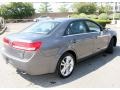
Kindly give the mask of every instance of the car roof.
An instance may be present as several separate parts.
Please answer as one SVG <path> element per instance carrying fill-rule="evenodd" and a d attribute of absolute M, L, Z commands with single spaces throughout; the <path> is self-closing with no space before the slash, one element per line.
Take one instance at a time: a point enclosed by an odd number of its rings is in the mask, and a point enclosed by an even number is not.
<path fill-rule="evenodd" d="M 57 18 L 53 19 L 48 21 L 50 21 L 63 22 L 68 22 L 66 21 L 70 22 L 69 21 L 82 20 L 88 20 L 90 19 L 80 18 Z"/>
<path fill-rule="evenodd" d="M 60 22 L 65 23 L 63 22 L 67 23 L 65 22 L 71 22 L 77 20 L 82 20 L 80 21 L 85 20 L 92 21 L 93 22 L 100 26 L 102 29 L 102 26 L 98 23 L 97 23 L 94 21 L 90 19 L 84 18 L 56 18 L 49 21 L 57 22 Z"/>

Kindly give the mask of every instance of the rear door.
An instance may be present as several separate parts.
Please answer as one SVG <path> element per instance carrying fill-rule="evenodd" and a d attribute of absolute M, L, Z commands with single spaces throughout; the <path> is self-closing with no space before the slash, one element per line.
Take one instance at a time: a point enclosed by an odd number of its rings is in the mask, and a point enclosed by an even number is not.
<path fill-rule="evenodd" d="M 94 22 L 87 20 L 85 21 L 87 26 L 88 26 L 89 32 L 90 33 L 95 37 L 94 40 L 94 53 L 106 48 L 108 44 L 108 38 L 109 38 L 108 34 L 105 34 L 104 31 L 100 30 L 102 29 L 99 25 Z"/>
<path fill-rule="evenodd" d="M 65 32 L 65 36 L 66 34 L 65 38 L 68 40 L 70 40 L 70 43 L 71 41 L 74 49 L 77 53 L 78 58 L 82 58 L 89 55 L 93 53 L 94 38 L 96 38 L 90 33 L 88 33 L 88 29 L 87 29 L 85 24 L 84 21 L 73 21 L 75 22 L 71 22 Z"/>

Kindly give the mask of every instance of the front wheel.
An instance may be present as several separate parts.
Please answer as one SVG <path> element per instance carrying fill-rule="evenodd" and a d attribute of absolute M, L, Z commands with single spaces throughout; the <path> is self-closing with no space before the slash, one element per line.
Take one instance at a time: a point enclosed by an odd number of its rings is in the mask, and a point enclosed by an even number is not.
<path fill-rule="evenodd" d="M 57 73 L 61 78 L 65 78 L 69 77 L 72 73 L 74 69 L 75 63 L 75 59 L 73 55 L 69 53 L 67 53 L 63 55 L 62 56 L 59 61 L 57 67 Z"/>

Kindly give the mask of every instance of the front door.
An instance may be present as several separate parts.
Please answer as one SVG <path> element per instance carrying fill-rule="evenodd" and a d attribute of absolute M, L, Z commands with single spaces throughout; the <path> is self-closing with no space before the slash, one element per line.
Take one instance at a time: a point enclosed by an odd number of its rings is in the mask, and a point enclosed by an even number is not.
<path fill-rule="evenodd" d="M 71 43 L 72 41 L 73 47 L 77 53 L 78 58 L 82 58 L 87 56 L 93 53 L 94 38 L 96 38 L 90 33 L 88 33 L 88 31 L 84 22 L 85 21 L 73 21 L 75 22 L 71 22 L 68 27 L 65 33 L 66 33 L 67 36 L 66 37 L 67 39 L 68 37 Z"/>
<path fill-rule="evenodd" d="M 101 30 L 101 27 L 97 24 L 91 21 L 86 21 L 86 23 L 89 29 L 89 33 L 93 34 L 96 38 L 94 40 L 94 53 L 95 53 L 103 49 L 107 48 L 108 43 L 109 35 L 104 33 L 105 32 Z"/>

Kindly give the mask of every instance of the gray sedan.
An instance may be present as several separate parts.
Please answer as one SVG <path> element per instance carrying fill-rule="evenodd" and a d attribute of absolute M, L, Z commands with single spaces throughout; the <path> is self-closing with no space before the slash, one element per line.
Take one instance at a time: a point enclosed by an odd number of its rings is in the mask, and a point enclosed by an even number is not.
<path fill-rule="evenodd" d="M 2 49 L 2 53 L 6 61 L 11 64 L 16 68 L 21 71 L 23 71 L 31 75 L 38 75 L 43 74 L 56 72 L 60 77 L 65 78 L 71 75 L 74 69 L 77 62 L 84 60 L 83 58 L 90 56 L 102 51 L 105 51 L 109 53 L 113 53 L 113 50 L 116 45 L 117 41 L 117 37 L 115 32 L 110 29 L 104 29 L 102 26 L 95 22 L 88 19 L 68 19 L 63 18 L 65 19 L 59 19 L 49 20 L 38 22 L 30 26 L 24 30 L 18 33 L 15 33 L 7 36 L 3 38 L 4 46 Z"/>

